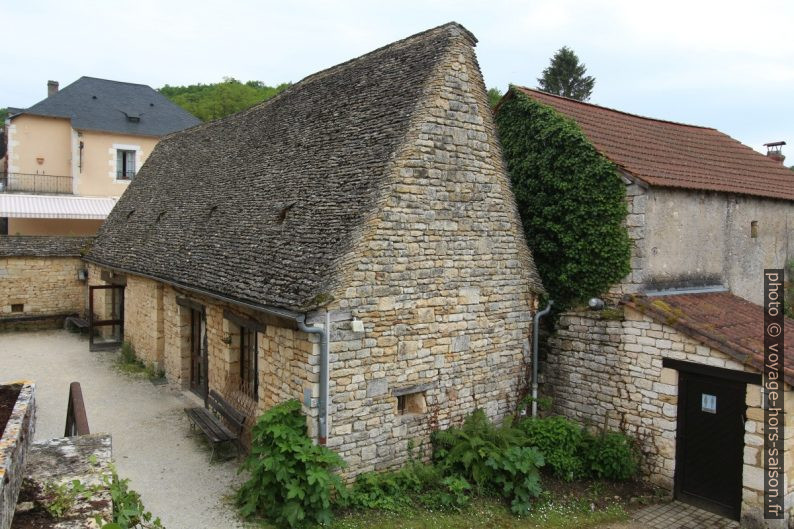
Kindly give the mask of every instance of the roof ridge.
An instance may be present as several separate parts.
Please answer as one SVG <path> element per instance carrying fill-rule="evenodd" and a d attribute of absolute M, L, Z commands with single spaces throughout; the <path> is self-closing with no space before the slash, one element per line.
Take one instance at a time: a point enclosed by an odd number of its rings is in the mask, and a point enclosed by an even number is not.
<path fill-rule="evenodd" d="M 309 83 L 341 71 L 352 64 L 360 60 L 376 55 L 394 47 L 405 44 L 409 41 L 421 38 L 435 32 L 439 32 L 444 29 L 456 29 L 474 45 L 477 41 L 476 37 L 467 29 L 459 23 L 452 21 L 387 44 L 376 49 L 321 70 L 310 74 L 296 82 L 274 96 L 251 107 L 215 120 L 198 124 L 192 127 L 170 133 L 161 139 L 166 139 L 178 134 L 200 130 L 212 125 L 225 122 L 239 116 L 245 115 L 258 109 L 271 105 L 288 94 Z"/>
<path fill-rule="evenodd" d="M 120 84 L 137 86 L 141 86 L 149 88 L 155 91 L 158 91 L 150 85 L 142 83 L 136 83 L 116 80 L 84 75 L 80 77 L 72 83 L 64 87 L 64 89 L 81 80 L 82 79 L 88 79 L 95 80 L 112 83 Z"/>
<path fill-rule="evenodd" d="M 714 130 L 719 132 L 717 128 L 705 126 L 686 123 L 658 118 L 651 117 L 624 111 L 614 108 L 578 100 L 571 98 L 519 85 L 511 85 L 520 90 L 540 94 L 574 103 L 604 110 L 645 120 L 676 125 L 681 126 L 709 130 Z"/>

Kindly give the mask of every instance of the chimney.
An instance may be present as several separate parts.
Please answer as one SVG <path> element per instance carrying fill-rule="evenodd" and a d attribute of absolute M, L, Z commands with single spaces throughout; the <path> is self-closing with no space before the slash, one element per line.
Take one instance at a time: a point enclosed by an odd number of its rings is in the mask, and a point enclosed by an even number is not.
<path fill-rule="evenodd" d="M 59 89 L 59 85 L 58 81 L 49 80 L 47 83 L 47 96 L 50 97 L 57 93 Z"/>
<path fill-rule="evenodd" d="M 786 141 L 778 141 L 764 144 L 765 147 L 767 147 L 767 156 L 772 159 L 779 162 L 781 165 L 784 163 L 785 157 L 782 153 L 782 146 L 786 145 Z"/>

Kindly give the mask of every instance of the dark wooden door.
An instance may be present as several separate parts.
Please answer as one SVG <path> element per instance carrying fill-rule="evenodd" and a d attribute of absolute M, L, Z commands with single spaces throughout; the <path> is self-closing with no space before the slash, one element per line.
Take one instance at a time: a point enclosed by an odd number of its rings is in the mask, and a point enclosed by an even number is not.
<path fill-rule="evenodd" d="M 741 508 L 745 406 L 745 383 L 727 380 L 708 376 L 679 372 L 679 409 L 675 487 L 676 497 L 697 506 L 739 520 Z"/>
<path fill-rule="evenodd" d="M 190 309 L 191 323 L 190 356 L 191 360 L 190 383 L 190 389 L 199 395 L 206 399 L 208 392 L 207 362 L 206 331 L 206 322 L 203 310 Z"/>

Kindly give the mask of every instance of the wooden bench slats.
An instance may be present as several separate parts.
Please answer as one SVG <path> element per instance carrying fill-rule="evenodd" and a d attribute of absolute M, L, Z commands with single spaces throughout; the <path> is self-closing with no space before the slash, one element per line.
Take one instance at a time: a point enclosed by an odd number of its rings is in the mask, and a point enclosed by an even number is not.
<path fill-rule="evenodd" d="M 199 428 L 213 445 L 211 460 L 214 455 L 215 445 L 222 442 L 237 441 L 242 433 L 246 416 L 234 408 L 228 403 L 215 391 L 211 390 L 208 396 L 207 403 L 210 409 L 202 407 L 185 408 L 185 412 L 190 422 Z M 233 426 L 234 432 L 229 429 L 213 412 L 220 414 Z"/>

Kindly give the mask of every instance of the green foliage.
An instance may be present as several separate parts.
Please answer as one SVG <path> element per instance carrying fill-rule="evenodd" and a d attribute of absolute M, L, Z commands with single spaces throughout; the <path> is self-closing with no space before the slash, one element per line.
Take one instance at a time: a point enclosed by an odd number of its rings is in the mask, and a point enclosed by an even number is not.
<path fill-rule="evenodd" d="M 558 310 L 563 310 L 591 297 L 600 295 L 630 272 L 630 243 L 624 223 L 627 213 L 624 185 L 613 164 L 599 154 L 572 120 L 512 89 L 513 96 L 503 102 L 496 116 L 500 137 L 528 243 L 544 285 Z"/>
<path fill-rule="evenodd" d="M 594 478 L 618 481 L 624 481 L 635 477 L 639 469 L 639 454 L 632 439 L 624 434 L 617 432 L 604 432 L 596 436 L 585 436 L 582 448 L 582 459 L 589 475 Z"/>
<path fill-rule="evenodd" d="M 498 88 L 492 87 L 487 90 L 487 94 L 491 108 L 494 108 L 502 98 L 503 94 Z"/>
<path fill-rule="evenodd" d="M 784 284 L 784 312 L 786 317 L 794 318 L 794 286 L 792 283 L 792 278 L 794 278 L 794 258 L 786 263 L 786 274 L 789 279 Z"/>
<path fill-rule="evenodd" d="M 8 117 L 9 112 L 7 108 L 0 108 L 0 125 L 2 125 Z"/>
<path fill-rule="evenodd" d="M 345 490 L 339 477 L 333 473 L 334 468 L 343 466 L 344 462 L 338 455 L 323 446 L 313 444 L 307 434 L 306 419 L 301 412 L 301 405 L 296 399 L 272 407 L 259 418 L 253 429 L 251 451 L 241 468 L 250 474 L 249 480 L 240 487 L 236 499 L 243 517 L 259 515 L 269 519 L 280 527 L 295 527 L 305 524 L 317 523 L 326 524 L 331 520 L 331 494 L 345 495 Z"/>
<path fill-rule="evenodd" d="M 595 78 L 586 75 L 586 66 L 580 63 L 577 54 L 565 45 L 555 53 L 550 62 L 550 66 L 543 70 L 542 75 L 538 80 L 540 90 L 554 94 L 586 102 L 590 97 L 595 83 Z"/>
<path fill-rule="evenodd" d="M 57 484 L 53 483 L 47 483 L 44 488 L 44 492 L 46 500 L 43 504 L 44 508 L 53 519 L 61 519 L 71 510 L 78 498 L 89 499 L 92 494 L 92 490 L 88 488 L 79 480 L 76 479 L 69 482 Z"/>
<path fill-rule="evenodd" d="M 249 81 L 244 83 L 232 78 L 224 78 L 223 82 L 211 84 L 199 84 L 187 86 L 172 86 L 166 85 L 158 90 L 166 97 L 203 121 L 215 120 L 251 107 L 256 104 L 271 98 L 290 86 L 291 83 L 283 83 L 276 86 L 269 86 L 259 81 Z"/>
<path fill-rule="evenodd" d="M 471 488 L 468 482 L 460 476 L 443 476 L 438 467 L 418 462 L 410 462 L 398 470 L 390 472 L 367 472 L 358 476 L 345 502 L 346 506 L 359 509 L 372 509 L 388 511 L 402 511 L 412 509 L 417 503 L 427 508 L 436 509 L 460 509 L 469 503 L 468 492 Z"/>
<path fill-rule="evenodd" d="M 546 465 L 553 475 L 566 481 L 571 481 L 582 476 L 584 472 L 584 465 L 579 453 L 585 436 L 581 427 L 572 421 L 560 416 L 542 418 L 529 418 L 520 422 L 519 426 L 524 432 L 527 438 L 527 445 L 536 447 L 543 455 Z"/>
<path fill-rule="evenodd" d="M 121 479 L 118 475 L 116 469 L 111 466 L 111 472 L 102 476 L 104 486 L 109 490 L 113 503 L 113 523 L 121 529 L 162 529 L 163 526 L 159 518 L 154 518 L 151 512 L 147 511 L 143 504 L 139 493 L 129 488 L 129 479 Z"/>
<path fill-rule="evenodd" d="M 134 376 L 143 376 L 153 380 L 161 379 L 165 377 L 165 371 L 153 362 L 147 365 L 141 360 L 137 356 L 134 348 L 130 342 L 125 341 L 122 344 L 117 364 L 118 369 L 126 374 Z"/>
<path fill-rule="evenodd" d="M 521 430 L 514 427 L 508 419 L 499 428 L 490 423 L 482 410 L 477 410 L 468 417 L 460 428 L 451 428 L 433 433 L 434 459 L 441 469 L 447 475 L 459 476 L 475 484 L 479 492 L 488 492 L 502 495 L 511 501 L 511 510 L 517 514 L 524 513 L 529 508 L 531 499 L 537 497 L 541 491 L 538 470 L 544 464 L 543 457 L 536 449 L 524 446 L 525 439 Z"/>

